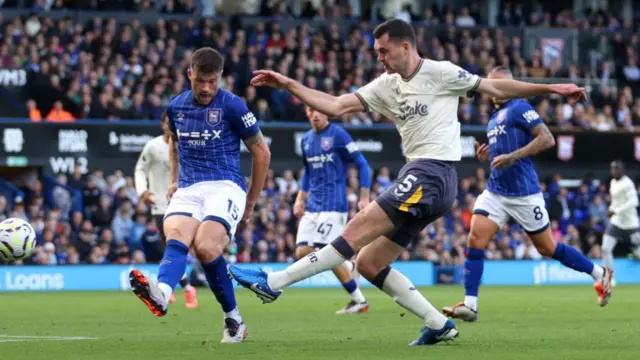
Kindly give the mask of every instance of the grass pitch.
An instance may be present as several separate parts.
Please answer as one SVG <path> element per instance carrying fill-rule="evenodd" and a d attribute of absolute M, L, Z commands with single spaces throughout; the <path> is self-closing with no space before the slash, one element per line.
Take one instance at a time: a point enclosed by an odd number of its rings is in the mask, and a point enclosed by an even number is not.
<path fill-rule="evenodd" d="M 608 307 L 601 308 L 597 305 L 595 292 L 588 286 L 552 287 L 485 287 L 481 289 L 479 321 L 471 324 L 458 322 L 459 338 L 451 343 L 420 347 L 407 347 L 408 342 L 419 336 L 420 322 L 377 289 L 364 289 L 372 308 L 368 314 L 339 316 L 333 313 L 347 302 L 347 295 L 340 289 L 288 289 L 276 303 L 264 305 L 251 293 L 243 289 L 237 291 L 239 306 L 249 328 L 249 338 L 242 344 L 219 344 L 222 334 L 222 316 L 219 306 L 208 289 L 199 289 L 200 309 L 185 310 L 182 294 L 177 294 L 178 300 L 163 318 L 155 318 L 131 292 L 57 293 L 0 293 L 0 359 L 51 360 L 107 360 L 249 359 L 253 360 L 376 359 L 445 359 L 449 360 L 576 359 L 638 359 L 640 355 L 640 287 L 617 286 Z M 460 301 L 464 295 L 462 287 L 440 287 L 420 289 L 439 308 Z"/>

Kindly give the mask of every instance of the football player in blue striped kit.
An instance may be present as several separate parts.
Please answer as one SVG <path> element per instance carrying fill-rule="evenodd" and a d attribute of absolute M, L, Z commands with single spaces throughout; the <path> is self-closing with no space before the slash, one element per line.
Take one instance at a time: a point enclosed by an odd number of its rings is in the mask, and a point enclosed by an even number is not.
<path fill-rule="evenodd" d="M 349 134 L 342 127 L 329 123 L 327 115 L 306 106 L 306 113 L 312 127 L 301 139 L 301 148 L 304 166 L 301 187 L 294 205 L 294 214 L 301 219 L 298 228 L 296 247 L 296 257 L 299 259 L 326 246 L 344 230 L 348 216 L 348 207 L 346 189 L 348 164 L 353 163 L 359 167 L 360 199 L 357 208 L 362 209 L 368 205 L 371 182 L 371 172 L 368 163 Z M 338 310 L 336 314 L 346 314 L 368 312 L 369 306 L 356 281 L 355 264 L 348 260 L 332 270 L 350 296 L 350 302 L 342 309 Z"/>
<path fill-rule="evenodd" d="M 606 305 L 611 294 L 612 270 L 595 264 L 574 248 L 558 242 L 554 239 L 549 224 L 549 219 L 536 171 L 531 157 L 555 145 L 554 137 L 532 106 L 525 99 L 499 100 L 492 98 L 496 108 L 488 124 L 487 135 L 489 144 L 476 144 L 478 160 L 491 163 L 491 171 L 486 190 L 478 197 L 474 206 L 464 268 L 465 298 L 463 302 L 442 309 L 446 315 L 466 321 L 476 321 L 478 308 L 478 291 L 482 275 L 486 246 L 511 217 L 522 226 L 541 255 L 558 260 L 564 265 L 577 271 L 591 275 L 603 291 L 598 291 L 598 299 L 601 306 Z M 496 67 L 487 77 L 496 79 L 513 78 L 510 70 L 505 67 Z"/>
<path fill-rule="evenodd" d="M 270 153 L 254 116 L 240 97 L 217 87 L 225 64 L 222 55 L 212 48 L 202 48 L 193 53 L 188 73 L 192 90 L 181 93 L 170 100 L 166 112 L 171 133 L 169 147 L 171 183 L 167 195 L 169 202 L 164 221 L 164 227 L 167 240 L 165 253 L 160 265 L 157 284 L 135 269 L 129 274 L 132 290 L 156 316 L 164 316 L 167 312 L 168 301 L 185 270 L 189 250 L 193 249 L 204 270 L 210 287 L 224 312 L 224 329 L 222 343 L 237 343 L 243 341 L 247 334 L 247 328 L 238 310 L 231 280 L 227 273 L 225 260 L 221 254 L 233 235 L 240 220 L 249 220 L 267 175 L 270 159 Z M 245 179 L 240 170 L 240 141 L 244 142 L 253 159 L 250 187 L 247 193 Z"/>

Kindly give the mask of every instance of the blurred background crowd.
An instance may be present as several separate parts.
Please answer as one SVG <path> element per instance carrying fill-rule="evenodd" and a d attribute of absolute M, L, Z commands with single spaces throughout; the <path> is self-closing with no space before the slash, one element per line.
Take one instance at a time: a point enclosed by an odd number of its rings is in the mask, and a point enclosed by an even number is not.
<path fill-rule="evenodd" d="M 68 11 L 78 9 L 158 11 L 165 15 L 211 13 L 209 3 L 216 3 L 218 12 L 227 9 L 228 1 L 171 0 L 165 1 L 121 1 L 3 0 L 5 9 L 20 3 L 37 11 L 28 16 L 4 20 L 0 13 L 0 67 L 28 69 L 48 76 L 53 87 L 63 93 L 77 111 L 69 111 L 61 101 L 46 109 L 33 100 L 24 103 L 33 121 L 74 121 L 78 119 L 138 119 L 157 120 L 172 96 L 189 88 L 186 71 L 191 53 L 196 47 L 211 46 L 222 52 L 227 60 L 220 86 L 242 95 L 259 120 L 302 121 L 304 117 L 302 104 L 284 91 L 252 88 L 249 84 L 252 70 L 263 68 L 278 70 L 310 86 L 334 94 L 354 91 L 383 72 L 373 50 L 372 24 L 363 8 L 355 15 L 355 1 L 297 1 L 295 10 L 291 1 L 241 1 L 247 13 L 272 16 L 269 20 L 244 26 L 241 18 L 190 17 L 185 21 L 161 17 L 151 24 L 137 18 L 125 23 L 99 13 L 86 21 L 77 21 L 73 14 L 54 20 L 47 11 Z M 534 81 L 569 81 L 588 86 L 590 100 L 573 108 L 553 96 L 533 99 L 538 111 L 548 124 L 562 128 L 593 129 L 600 131 L 631 130 L 640 124 L 640 43 L 638 35 L 640 4 L 633 1 L 630 16 L 627 8 L 598 9 L 585 8 L 577 12 L 547 1 L 525 4 L 500 0 L 500 10 L 488 15 L 482 12 L 479 1 L 426 2 L 402 0 L 378 2 L 377 15 L 382 18 L 397 17 L 413 23 L 417 29 L 419 52 L 428 59 L 452 61 L 470 72 L 484 75 L 495 65 L 510 65 L 516 77 Z M 579 44 L 563 44 L 559 49 L 542 47 L 526 38 L 524 28 L 570 28 L 580 30 Z M 486 125 L 492 108 L 488 97 L 461 100 L 458 118 L 464 124 Z M 355 124 L 373 124 L 389 121 L 378 114 L 355 112 L 334 120 Z M 549 52 L 580 51 L 580 62 L 567 64 Z M 293 19 L 294 9 L 304 21 L 288 26 L 282 20 Z M 535 47 L 527 57 L 527 48 Z"/>
<path fill-rule="evenodd" d="M 416 26 L 419 52 L 428 59 L 451 61 L 472 73 L 484 75 L 495 65 L 508 65 L 518 79 L 546 82 L 572 82 L 587 87 L 590 99 L 572 108 L 554 95 L 531 100 L 547 124 L 564 130 L 633 131 L 640 125 L 640 5 L 637 1 L 581 2 L 594 5 L 608 3 L 610 8 L 584 7 L 567 9 L 565 2 L 541 1 L 531 2 L 499 1 L 487 12 L 483 1 L 366 1 L 340 0 L 314 1 L 142 0 L 0 0 L 0 70 L 20 69 L 39 74 L 62 96 L 47 106 L 32 98 L 21 104 L 33 122 L 70 122 L 93 119 L 158 121 L 170 97 L 189 88 L 186 72 L 193 49 L 204 46 L 214 47 L 227 57 L 220 86 L 242 96 L 259 121 L 306 122 L 302 103 L 284 91 L 252 88 L 249 83 L 253 69 L 274 69 L 310 86 L 336 95 L 356 90 L 383 72 L 373 49 L 374 14 L 378 19 L 401 18 Z M 138 202 L 129 171 L 104 174 L 100 169 L 83 176 L 79 164 L 73 173 L 48 180 L 38 175 L 22 181 L 23 198 L 16 199 L 0 194 L 0 217 L 22 217 L 34 224 L 38 234 L 38 252 L 27 262 L 45 265 L 159 262 L 164 246 L 144 204 Z M 298 187 L 298 168 L 270 174 L 250 226 L 239 226 L 234 242 L 226 250 L 231 262 L 291 262 L 297 222 L 291 209 Z M 554 236 L 594 258 L 600 257 L 600 238 L 607 221 L 607 182 L 589 178 L 569 188 L 559 175 L 544 180 L 543 187 Z M 486 184 L 487 173 L 480 167 L 473 176 L 461 178 L 458 199 L 451 213 L 430 225 L 402 256 L 402 260 L 425 259 L 442 265 L 462 264 L 473 203 Z M 486 254 L 489 259 L 535 259 L 541 257 L 518 225 L 509 225 L 492 241 Z M 486 125 L 493 107 L 486 96 L 460 100 L 459 119 L 463 125 Z M 527 28 L 578 32 L 577 40 L 558 47 L 544 45 L 527 34 Z M 390 122 L 376 113 L 354 113 L 332 120 L 348 124 L 370 125 Z M 390 185 L 394 175 L 382 167 L 374 172 L 372 198 Z M 349 177 L 350 217 L 356 213 L 358 178 L 353 171 Z M 21 5 L 34 11 L 26 16 L 9 17 L 9 11 Z M 109 11 L 137 11 L 139 15 L 124 21 Z M 578 61 L 567 63 L 560 54 L 577 51 Z M 150 22 L 141 20 L 156 11 L 162 15 Z M 92 11 L 90 16 L 78 16 L 77 10 Z M 188 13 L 199 16 L 175 17 Z"/>
<path fill-rule="evenodd" d="M 145 204 L 138 201 L 132 179 L 119 171 L 108 176 L 98 169 L 87 176 L 81 175 L 78 165 L 72 176 L 58 175 L 57 185 L 49 186 L 37 177 L 27 180 L 23 199 L 18 199 L 11 207 L 6 196 L 0 196 L 0 218 L 19 217 L 30 221 L 36 230 L 38 249 L 33 259 L 24 262 L 45 265 L 68 264 L 126 264 L 155 263 L 161 260 L 164 248 L 157 228 Z M 291 211 L 299 187 L 297 170 L 287 170 L 280 174 L 270 172 L 250 225 L 240 225 L 236 233 L 235 241 L 227 248 L 226 256 L 233 262 L 292 262 L 295 249 L 295 237 L 298 220 Z M 600 258 L 600 238 L 608 221 L 607 206 L 609 198 L 606 182 L 585 178 L 581 186 L 569 188 L 563 185 L 563 179 L 557 175 L 543 181 L 543 189 L 554 235 L 557 240 L 571 245 L 593 258 Z M 484 189 L 488 175 L 483 168 L 478 168 L 475 175 L 461 179 L 457 200 L 451 213 L 428 226 L 405 252 L 400 260 L 429 260 L 441 265 L 458 265 L 465 261 L 464 251 L 474 203 L 477 195 Z M 520 227 L 509 223 L 488 246 L 487 259 L 537 259 L 542 258 Z M 355 216 L 359 190 L 357 171 L 354 167 L 349 173 L 348 180 L 349 218 Z M 373 176 L 371 195 L 372 199 L 388 187 L 394 179 L 387 168 L 380 168 Z M 74 196 L 81 197 L 83 207 L 77 208 Z M 79 190 L 75 195 L 60 184 Z"/>

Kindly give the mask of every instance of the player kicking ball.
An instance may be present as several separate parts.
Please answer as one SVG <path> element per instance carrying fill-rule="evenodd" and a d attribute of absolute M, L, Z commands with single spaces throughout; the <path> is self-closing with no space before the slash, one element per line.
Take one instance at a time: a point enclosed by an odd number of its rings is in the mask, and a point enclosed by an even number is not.
<path fill-rule="evenodd" d="M 635 184 L 625 173 L 624 163 L 620 160 L 616 160 L 611 163 L 610 168 L 612 178 L 610 183 L 609 190 L 611 201 L 608 211 L 610 221 L 605 230 L 602 247 L 603 255 L 603 263 L 610 268 L 613 268 L 613 251 L 618 241 L 622 241 L 629 242 L 634 248 L 633 253 L 636 259 L 640 259 L 640 220 L 637 212 L 638 202 L 638 195 Z M 601 291 L 601 285 L 596 284 L 596 290 Z"/>
<path fill-rule="evenodd" d="M 192 90 L 181 93 L 170 100 L 166 112 L 170 131 L 169 150 L 171 185 L 167 193 L 169 203 L 164 222 L 165 233 L 168 239 L 164 255 L 159 269 L 158 282 L 153 282 L 136 269 L 130 273 L 130 280 L 133 291 L 155 316 L 164 316 L 167 312 L 168 304 L 175 287 L 185 272 L 188 251 L 192 248 L 201 264 L 210 288 L 223 309 L 224 321 L 223 343 L 240 343 L 247 337 L 247 328 L 238 310 L 231 280 L 227 273 L 227 264 L 222 254 L 241 220 L 249 220 L 266 178 L 270 161 L 270 153 L 255 118 L 241 98 L 223 89 L 217 89 L 222 73 L 224 60 L 220 53 L 211 48 L 201 48 L 193 54 L 188 72 Z M 240 143 L 241 139 L 251 153 L 253 159 L 250 188 L 247 194 L 245 180 L 240 170 Z"/>
<path fill-rule="evenodd" d="M 612 272 L 610 268 L 597 265 L 575 249 L 555 240 L 549 226 L 549 219 L 536 171 L 531 157 L 555 145 L 554 137 L 532 106 L 525 99 L 499 100 L 494 97 L 493 101 L 496 107 L 487 127 L 488 146 L 476 144 L 478 158 L 484 162 L 491 161 L 490 177 L 486 189 L 476 200 L 473 212 L 464 268 L 464 278 L 465 296 L 464 302 L 442 309 L 446 315 L 466 321 L 476 321 L 478 309 L 478 292 L 483 271 L 483 264 L 487 245 L 510 218 L 515 219 L 524 229 L 541 255 L 558 260 L 565 266 L 592 276 L 597 285 L 598 299 L 601 306 L 606 306 L 611 295 L 611 284 Z M 497 67 L 487 77 L 491 79 L 512 79 L 512 74 L 507 67 Z"/>
<path fill-rule="evenodd" d="M 371 179 L 371 173 L 368 163 L 349 135 L 342 127 L 330 124 L 326 115 L 306 106 L 306 114 L 312 127 L 301 139 L 301 146 L 304 168 L 301 184 L 294 206 L 294 215 L 301 219 L 298 228 L 296 248 L 296 255 L 298 259 L 324 247 L 342 232 L 348 217 L 348 207 L 346 190 L 348 165 L 352 163 L 358 166 L 359 171 L 360 193 L 359 209 L 364 209 L 369 202 L 369 191 Z M 355 264 L 350 261 L 346 261 L 332 270 L 350 296 L 350 300 L 346 307 L 337 311 L 337 314 L 364 313 L 368 311 L 369 306 L 354 277 Z"/>
<path fill-rule="evenodd" d="M 134 175 L 137 195 L 146 205 L 151 207 L 151 213 L 158 228 L 160 233 L 161 241 L 166 242 L 163 223 L 168 203 L 166 199 L 163 195 L 166 194 L 170 186 L 169 143 L 170 133 L 168 127 L 167 117 L 163 116 L 161 123 L 163 134 L 153 139 L 146 144 L 143 149 L 136 164 Z M 185 303 L 185 308 L 194 309 L 198 307 L 198 303 L 196 295 L 196 288 L 190 285 L 186 272 L 182 277 L 179 282 L 184 291 Z M 172 304 L 175 303 L 176 299 L 173 293 L 168 302 Z M 154 194 L 162 194 L 158 198 Z"/>
<path fill-rule="evenodd" d="M 378 112 L 394 121 L 401 137 L 403 149 L 408 162 L 390 188 L 348 222 L 342 233 L 329 245 L 306 256 L 282 271 L 268 273 L 229 266 L 230 272 L 240 285 L 250 289 L 266 302 L 274 302 L 287 286 L 342 264 L 357 252 L 357 265 L 359 273 L 420 319 L 425 325 L 419 337 L 409 345 L 430 345 L 454 339 L 458 334 L 455 324 L 438 311 L 416 288 L 411 281 L 390 266 L 426 226 L 450 211 L 457 194 L 457 176 L 455 165 L 461 158 L 460 125 L 457 119 L 459 97 L 478 91 L 499 98 L 535 96 L 551 92 L 570 96 L 570 101 L 574 102 L 584 95 L 584 89 L 571 84 L 532 84 L 506 79 L 482 79 L 447 61 L 433 61 L 421 58 L 416 49 L 416 36 L 412 26 L 401 20 L 393 19 L 380 24 L 374 31 L 375 47 L 379 61 L 384 65 L 386 72 L 356 92 L 337 97 L 308 88 L 292 79 L 273 71 L 259 70 L 251 81 L 253 85 L 285 89 L 309 106 L 332 117 L 336 117 L 346 113 L 369 111 Z"/>

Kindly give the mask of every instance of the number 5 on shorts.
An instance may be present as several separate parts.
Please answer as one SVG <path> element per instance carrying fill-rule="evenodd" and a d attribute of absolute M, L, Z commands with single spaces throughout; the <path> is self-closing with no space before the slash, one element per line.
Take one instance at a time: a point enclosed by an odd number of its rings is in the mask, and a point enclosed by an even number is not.
<path fill-rule="evenodd" d="M 234 222 L 238 220 L 239 212 L 239 208 L 235 205 L 231 199 L 229 199 L 228 202 L 228 210 L 227 208 L 228 213 Z"/>

